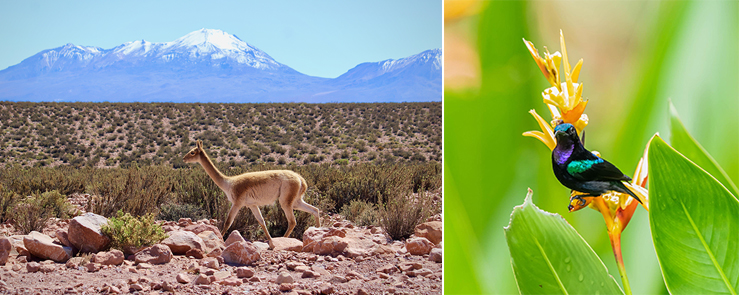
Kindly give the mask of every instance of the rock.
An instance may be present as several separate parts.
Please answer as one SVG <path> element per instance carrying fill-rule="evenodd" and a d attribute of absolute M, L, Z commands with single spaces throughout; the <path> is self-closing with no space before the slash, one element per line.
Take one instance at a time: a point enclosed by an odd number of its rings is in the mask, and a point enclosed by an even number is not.
<path fill-rule="evenodd" d="M 249 242 L 237 242 L 228 246 L 223 252 L 221 256 L 224 260 L 225 264 L 226 263 L 241 265 L 246 265 L 251 264 L 255 262 L 261 258 L 261 257 L 257 248 Z"/>
<path fill-rule="evenodd" d="M 213 277 L 217 278 L 216 279 L 216 281 L 220 281 L 225 279 L 231 276 L 231 273 L 228 271 L 218 271 L 213 274 Z"/>
<path fill-rule="evenodd" d="M 219 234 L 220 236 L 220 230 L 216 227 L 212 225 L 204 224 L 200 223 L 196 223 L 188 226 L 183 230 L 194 232 L 192 233 L 199 234 L 206 231 L 211 231 Z"/>
<path fill-rule="evenodd" d="M 304 231 L 303 236 L 303 247 L 307 246 L 312 243 L 321 240 L 328 231 L 328 229 L 324 228 L 309 227 L 309 228 Z"/>
<path fill-rule="evenodd" d="M 334 283 L 345 283 L 349 280 L 346 277 L 338 275 L 333 275 L 329 281 L 329 282 Z"/>
<path fill-rule="evenodd" d="M 176 276 L 176 281 L 179 283 L 185 284 L 191 281 L 191 279 L 188 275 L 184 273 L 181 273 Z"/>
<path fill-rule="evenodd" d="M 96 272 L 100 270 L 101 266 L 101 265 L 97 263 L 91 263 L 93 262 L 86 264 L 85 267 L 88 273 L 89 272 Z"/>
<path fill-rule="evenodd" d="M 260 252 L 264 251 L 269 250 L 270 247 L 269 244 L 262 242 L 254 241 L 256 242 L 252 242 L 252 243 Z"/>
<path fill-rule="evenodd" d="M 406 241 L 405 246 L 409 253 L 413 255 L 422 255 L 430 253 L 431 249 L 433 248 L 433 244 L 427 239 L 422 237 L 417 237 L 415 238 L 411 238 Z"/>
<path fill-rule="evenodd" d="M 437 244 L 441 242 L 443 237 L 442 233 L 443 223 L 439 221 L 432 221 L 428 222 L 422 223 L 415 227 L 415 235 L 418 237 L 423 237 L 427 239 L 432 243 Z"/>
<path fill-rule="evenodd" d="M 407 271 L 420 269 L 423 267 L 422 264 L 421 264 L 417 262 L 404 262 L 400 264 L 399 267 L 401 271 Z"/>
<path fill-rule="evenodd" d="M 395 272 L 399 271 L 397 267 L 395 265 L 391 264 L 386 264 L 386 265 L 378 269 L 377 270 L 378 273 L 382 273 L 391 274 Z"/>
<path fill-rule="evenodd" d="M 330 236 L 322 239 L 313 247 L 313 253 L 321 255 L 329 255 L 333 254 L 342 253 L 347 246 L 348 246 L 348 242 L 347 242 L 340 237 L 334 236 Z"/>
<path fill-rule="evenodd" d="M 273 251 L 280 251 L 280 250 L 300 252 L 303 247 L 303 242 L 299 240 L 294 238 L 277 237 L 272 239 L 274 247 Z"/>
<path fill-rule="evenodd" d="M 24 246 L 32 255 L 43 259 L 51 259 L 58 262 L 65 262 L 73 256 L 72 248 L 63 246 L 58 244 L 55 244 L 52 238 L 46 235 L 36 231 L 32 231 L 30 234 L 24 237 Z"/>
<path fill-rule="evenodd" d="M 82 252 L 89 253 L 95 253 L 105 248 L 111 240 L 101 232 L 101 226 L 107 224 L 108 220 L 104 217 L 93 213 L 87 213 L 84 215 L 78 216 L 72 219 L 69 224 L 68 237 L 70 243 Z"/>
<path fill-rule="evenodd" d="M 335 290 L 334 289 L 333 285 L 326 283 L 324 283 L 320 285 L 320 293 L 323 294 L 333 294 Z"/>
<path fill-rule="evenodd" d="M 238 230 L 235 230 L 231 232 L 225 242 L 226 247 L 227 247 L 233 243 L 238 242 L 245 242 L 245 240 L 240 234 Z"/>
<path fill-rule="evenodd" d="M 114 249 L 107 252 L 100 252 L 94 255 L 94 262 L 104 265 L 119 265 L 123 263 L 124 259 L 124 254 L 121 250 Z"/>
<path fill-rule="evenodd" d="M 293 271 L 299 266 L 305 266 L 305 264 L 301 262 L 295 261 L 287 261 L 285 264 L 285 265 L 289 270 L 293 270 Z"/>
<path fill-rule="evenodd" d="M 226 278 L 226 279 L 219 282 L 221 285 L 230 286 L 240 286 L 242 283 L 242 281 L 235 278 Z"/>
<path fill-rule="evenodd" d="M 201 237 L 190 231 L 175 231 L 169 232 L 169 236 L 160 243 L 169 246 L 173 254 L 178 255 L 184 255 L 188 251 L 192 249 L 197 249 L 201 250 L 205 249 L 205 244 Z"/>
<path fill-rule="evenodd" d="M 40 267 L 40 264 L 36 262 L 30 262 L 26 264 L 26 266 L 27 272 L 31 273 L 35 273 L 35 272 L 39 271 Z"/>
<path fill-rule="evenodd" d="M 39 270 L 40 271 L 44 273 L 48 273 L 53 272 L 56 268 L 54 264 L 41 264 Z"/>
<path fill-rule="evenodd" d="M 369 295 L 369 294 L 365 289 L 361 288 L 357 290 L 357 295 Z"/>
<path fill-rule="evenodd" d="M 331 236 L 346 237 L 347 232 L 346 228 L 330 228 L 326 234 L 323 236 L 326 237 Z"/>
<path fill-rule="evenodd" d="M 174 292 L 174 286 L 170 283 L 166 281 L 161 282 L 162 290 L 169 292 Z"/>
<path fill-rule="evenodd" d="M 65 246 L 73 248 L 74 247 L 71 243 L 68 238 L 68 230 L 61 229 L 57 229 L 55 233 L 57 238 Z"/>
<path fill-rule="evenodd" d="M 148 269 L 152 269 L 153 267 L 153 265 L 148 263 L 139 263 L 136 267 L 136 269 L 141 269 L 145 270 Z"/>
<path fill-rule="evenodd" d="M 129 285 L 129 289 L 135 291 L 142 291 L 144 289 L 142 285 L 138 283 L 134 283 L 134 284 Z"/>
<path fill-rule="evenodd" d="M 285 292 L 290 291 L 293 289 L 294 289 L 294 285 L 291 283 L 283 283 L 279 285 L 279 289 L 281 292 Z"/>
<path fill-rule="evenodd" d="M 140 251 L 135 254 L 135 259 L 136 263 L 142 263 L 159 264 L 168 263 L 172 258 L 172 253 L 169 247 L 161 244 L 157 244 Z"/>
<path fill-rule="evenodd" d="M 305 270 L 302 274 L 301 278 L 315 278 L 320 277 L 320 273 L 310 270 Z"/>
<path fill-rule="evenodd" d="M 297 272 L 302 272 L 300 273 L 310 270 L 310 267 L 309 267 L 305 265 L 299 265 L 301 266 L 297 266 L 293 269 Z"/>
<path fill-rule="evenodd" d="M 205 257 L 205 256 L 202 250 L 198 249 L 189 249 L 185 254 L 185 256 L 190 257 L 192 257 L 197 259 L 201 259 Z"/>
<path fill-rule="evenodd" d="M 65 264 L 67 268 L 76 269 L 80 266 L 81 266 L 84 261 L 84 258 L 82 257 L 72 257 Z"/>
<path fill-rule="evenodd" d="M 250 278 L 254 276 L 255 272 L 251 269 L 247 267 L 240 267 L 236 269 L 236 276 L 239 278 Z"/>
<path fill-rule="evenodd" d="M 443 254 L 443 250 L 439 248 L 433 248 L 430 252 L 429 256 L 429 260 L 434 262 L 441 263 L 442 261 Z"/>
<path fill-rule="evenodd" d="M 178 226 L 185 227 L 193 224 L 192 219 L 190 218 L 180 218 L 178 221 Z"/>
<path fill-rule="evenodd" d="M 215 249 L 207 254 L 206 256 L 209 257 L 220 257 L 222 255 L 223 251 L 222 249 L 218 248 Z"/>
<path fill-rule="evenodd" d="M 11 252 L 13 249 L 11 241 L 7 238 L 5 237 L 0 237 L 0 265 L 5 265 Z"/>
<path fill-rule="evenodd" d="M 219 263 L 217 259 L 213 257 L 208 257 L 203 259 L 202 259 L 200 263 L 203 266 L 213 269 L 219 269 Z"/>
<path fill-rule="evenodd" d="M 207 276 L 203 274 L 199 274 L 192 282 L 193 284 L 198 285 L 207 285 L 211 283 L 210 278 Z"/>
<path fill-rule="evenodd" d="M 294 282 L 294 278 L 287 272 L 281 272 L 275 281 L 276 284 L 292 283 Z"/>
<path fill-rule="evenodd" d="M 210 252 L 217 248 L 225 248 L 225 244 L 223 240 L 222 236 L 221 236 L 215 232 L 211 231 L 205 231 L 198 234 L 199 237 L 204 241 L 205 247 L 203 250 L 206 253 Z"/>

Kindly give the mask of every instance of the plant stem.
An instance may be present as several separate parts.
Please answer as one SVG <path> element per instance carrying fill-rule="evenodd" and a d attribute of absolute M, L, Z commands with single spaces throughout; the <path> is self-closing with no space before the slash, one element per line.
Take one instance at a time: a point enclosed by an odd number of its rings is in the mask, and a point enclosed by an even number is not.
<path fill-rule="evenodd" d="M 609 237 L 611 241 L 612 246 L 618 267 L 624 289 L 626 295 L 630 295 L 632 294 L 628 280 L 623 260 L 620 241 L 621 237 L 620 230 L 609 233 Z"/>

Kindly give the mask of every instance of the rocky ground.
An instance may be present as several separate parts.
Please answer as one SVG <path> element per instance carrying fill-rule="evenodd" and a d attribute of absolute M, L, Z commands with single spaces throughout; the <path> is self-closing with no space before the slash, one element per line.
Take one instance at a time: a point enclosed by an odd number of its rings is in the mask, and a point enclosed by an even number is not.
<path fill-rule="evenodd" d="M 106 240 L 99 230 L 99 224 L 106 222 L 104 217 L 89 213 L 70 220 L 53 220 L 42 233 L 34 232 L 28 235 L 13 235 L 12 226 L 4 223 L 0 228 L 0 292 L 8 294 L 80 294 L 105 293 L 245 294 L 440 294 L 442 290 L 442 275 L 441 224 L 440 217 L 436 216 L 416 228 L 416 234 L 405 241 L 394 241 L 379 227 L 357 227 L 335 215 L 327 228 L 309 228 L 304 234 L 303 241 L 289 238 L 273 238 L 275 248 L 270 250 L 266 243 L 245 241 L 236 230 L 224 242 L 218 233 L 214 220 L 161 222 L 169 237 L 160 243 L 128 255 L 118 250 L 104 251 Z M 79 253 L 77 249 L 86 249 L 87 253 Z"/>

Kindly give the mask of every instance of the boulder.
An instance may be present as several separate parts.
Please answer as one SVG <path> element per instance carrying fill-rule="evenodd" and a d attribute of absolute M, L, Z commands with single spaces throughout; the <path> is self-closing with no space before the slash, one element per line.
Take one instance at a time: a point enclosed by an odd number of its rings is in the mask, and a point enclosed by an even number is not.
<path fill-rule="evenodd" d="M 303 242 L 297 239 L 293 238 L 278 237 L 272 239 L 275 251 L 281 250 L 292 251 L 300 252 L 303 247 Z"/>
<path fill-rule="evenodd" d="M 198 249 L 190 249 L 192 250 L 188 250 L 185 254 L 185 256 L 190 257 L 192 257 L 197 259 L 201 259 L 205 257 L 205 255 L 202 250 Z"/>
<path fill-rule="evenodd" d="M 186 226 L 184 230 L 194 232 L 195 234 L 199 234 L 205 231 L 212 231 L 216 233 L 220 234 L 220 230 L 216 227 L 212 225 L 204 224 L 200 223 L 196 223 L 188 226 Z"/>
<path fill-rule="evenodd" d="M 328 231 L 328 229 L 324 228 L 310 227 L 304 231 L 303 236 L 303 245 L 304 247 L 314 242 L 318 242 L 319 241 L 325 236 Z"/>
<path fill-rule="evenodd" d="M 405 246 L 409 253 L 413 255 L 420 255 L 429 254 L 434 245 L 428 239 L 421 237 L 417 237 L 415 238 L 411 238 L 406 241 Z"/>
<path fill-rule="evenodd" d="M 209 257 L 205 258 L 200 261 L 200 265 L 213 269 L 218 269 L 220 268 L 219 263 L 217 259 L 213 257 Z"/>
<path fill-rule="evenodd" d="M 11 241 L 8 238 L 4 237 L 0 237 L 0 265 L 5 265 L 12 250 L 13 249 Z"/>
<path fill-rule="evenodd" d="M 280 284 L 287 283 L 287 284 L 292 283 L 295 281 L 293 277 L 288 273 L 290 272 L 281 272 L 278 276 L 275 281 L 276 284 Z"/>
<path fill-rule="evenodd" d="M 439 221 L 430 221 L 432 222 L 427 222 L 419 224 L 415 228 L 415 235 L 418 237 L 423 237 L 427 239 L 431 242 L 435 244 L 439 244 L 442 240 L 442 235 L 443 237 L 442 231 L 443 223 Z"/>
<path fill-rule="evenodd" d="M 59 241 L 64 245 L 68 247 L 74 247 L 71 243 L 68 238 L 68 229 L 66 230 L 62 229 L 58 229 L 56 232 L 56 236 Z"/>
<path fill-rule="evenodd" d="M 71 258 L 73 254 L 72 249 L 59 244 L 55 244 L 53 238 L 36 231 L 32 231 L 30 234 L 24 237 L 24 245 L 31 255 L 44 259 L 50 259 L 59 262 L 65 262 Z"/>
<path fill-rule="evenodd" d="M 84 215 L 78 216 L 72 219 L 69 224 L 68 237 L 70 243 L 82 252 L 87 253 L 95 253 L 100 251 L 106 247 L 111 240 L 101 232 L 101 225 L 107 224 L 108 220 L 103 216 L 92 213 L 87 213 Z"/>
<path fill-rule="evenodd" d="M 244 242 L 245 240 L 240 234 L 238 230 L 235 230 L 231 232 L 225 242 L 225 246 L 227 247 L 233 243 L 238 242 Z"/>
<path fill-rule="evenodd" d="M 124 254 L 121 250 L 114 249 L 107 252 L 100 252 L 94 255 L 94 262 L 103 265 L 119 265 L 123 263 L 124 259 Z"/>
<path fill-rule="evenodd" d="M 171 250 L 173 254 L 178 255 L 184 255 L 188 251 L 193 249 L 197 249 L 201 250 L 205 249 L 205 244 L 201 237 L 192 232 L 188 231 L 183 231 L 180 230 L 168 232 L 169 236 L 160 243 L 168 246 Z"/>
<path fill-rule="evenodd" d="M 222 249 L 226 247 L 224 242 L 222 236 L 221 236 L 215 232 L 211 231 L 205 231 L 198 234 L 199 237 L 204 241 L 205 247 L 203 250 L 204 253 L 208 253 L 212 251 L 217 248 L 221 248 Z"/>
<path fill-rule="evenodd" d="M 262 258 L 261 257 L 258 250 L 252 243 L 248 242 L 237 242 L 230 245 L 224 249 L 221 255 L 223 258 L 225 263 L 241 265 L 246 265 L 251 264 Z"/>
<path fill-rule="evenodd" d="M 240 267 L 236 269 L 236 276 L 239 278 L 250 278 L 254 276 L 255 274 L 255 272 L 251 269 L 247 267 Z"/>
<path fill-rule="evenodd" d="M 144 249 L 135 254 L 135 262 L 139 263 L 160 264 L 167 263 L 171 260 L 173 255 L 169 247 L 161 244 L 157 244 L 150 247 Z"/>
<path fill-rule="evenodd" d="M 433 248 L 430 252 L 429 256 L 429 260 L 435 262 L 440 263 L 442 262 L 443 254 L 442 249 L 438 248 Z"/>
<path fill-rule="evenodd" d="M 347 246 L 348 246 L 348 242 L 343 238 L 336 236 L 330 236 L 324 238 L 317 242 L 313 248 L 313 253 L 321 255 L 329 255 L 343 253 Z"/>

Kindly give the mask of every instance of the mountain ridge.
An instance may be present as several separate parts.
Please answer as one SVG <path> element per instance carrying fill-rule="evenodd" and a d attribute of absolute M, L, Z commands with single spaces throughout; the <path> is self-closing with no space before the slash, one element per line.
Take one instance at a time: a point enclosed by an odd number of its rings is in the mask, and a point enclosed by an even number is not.
<path fill-rule="evenodd" d="M 0 71 L 0 100 L 23 101 L 58 101 L 187 102 L 205 101 L 210 102 L 386 102 L 441 101 L 441 49 L 434 49 L 404 58 L 362 63 L 336 78 L 321 78 L 303 74 L 275 60 L 265 52 L 222 30 L 202 29 L 187 34 L 173 41 L 156 43 L 143 40 L 130 41 L 109 49 L 69 44 L 39 52 L 17 64 Z"/>

